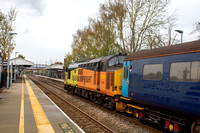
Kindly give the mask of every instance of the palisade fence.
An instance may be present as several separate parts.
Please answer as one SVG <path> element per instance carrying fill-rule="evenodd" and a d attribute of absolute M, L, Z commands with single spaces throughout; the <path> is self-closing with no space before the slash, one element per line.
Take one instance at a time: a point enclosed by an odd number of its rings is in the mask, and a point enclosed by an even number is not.
<path fill-rule="evenodd" d="M 7 77 L 7 72 L 6 71 L 2 71 L 1 76 L 1 81 L 0 88 L 0 92 L 6 87 Z"/>

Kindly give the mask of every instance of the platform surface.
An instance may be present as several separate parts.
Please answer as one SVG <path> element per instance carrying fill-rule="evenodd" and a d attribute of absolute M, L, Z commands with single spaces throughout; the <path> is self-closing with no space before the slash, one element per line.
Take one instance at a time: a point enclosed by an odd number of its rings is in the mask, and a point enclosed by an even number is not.
<path fill-rule="evenodd" d="M 35 133 L 39 132 L 44 133 L 51 133 L 49 132 L 56 133 L 63 133 L 72 132 L 70 133 L 77 132 L 75 133 L 83 132 L 83 130 L 79 127 L 58 107 L 37 87 L 34 83 L 25 76 L 24 77 L 24 78 L 19 79 L 11 85 L 9 89 L 4 89 L 0 95 L 1 99 L 0 100 L 0 133 L 24 133 L 22 132 L 29 133 Z"/>

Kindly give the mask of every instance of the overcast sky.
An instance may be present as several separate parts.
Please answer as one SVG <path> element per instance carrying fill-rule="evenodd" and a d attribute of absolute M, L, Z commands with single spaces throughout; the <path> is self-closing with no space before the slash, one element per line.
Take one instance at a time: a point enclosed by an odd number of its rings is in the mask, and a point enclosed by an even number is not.
<path fill-rule="evenodd" d="M 79 27 L 81 29 L 88 25 L 88 17 L 96 17 L 97 11 L 98 13 L 100 3 L 103 3 L 107 0 L 0 0 L 0 8 L 5 14 L 11 7 L 15 7 L 18 12 L 16 20 L 13 25 L 16 27 L 15 32 L 19 34 L 14 38 L 17 45 L 15 49 L 11 55 L 11 59 L 15 57 L 15 52 L 18 52 L 26 57 L 26 59 L 37 63 L 43 64 L 50 63 L 50 60 L 55 61 L 63 62 L 65 54 L 71 51 L 72 36 L 76 31 Z M 182 30 L 184 31 L 183 38 L 184 42 L 196 40 L 199 38 L 196 34 L 190 35 L 190 34 L 194 28 L 194 23 L 200 20 L 200 16 L 199 14 L 200 10 L 199 6 L 200 4 L 200 0 L 172 0 L 172 1 L 169 7 L 169 12 L 172 12 L 176 10 L 177 18 L 178 20 L 174 29 Z"/>

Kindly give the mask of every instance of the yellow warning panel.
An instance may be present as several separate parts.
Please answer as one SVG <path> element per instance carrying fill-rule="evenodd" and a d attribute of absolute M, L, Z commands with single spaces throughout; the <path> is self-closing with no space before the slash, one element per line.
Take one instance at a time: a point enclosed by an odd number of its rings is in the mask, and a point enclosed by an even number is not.
<path fill-rule="evenodd" d="M 31 87 L 25 77 L 25 80 L 29 96 L 29 97 L 31 104 L 32 108 L 36 123 L 38 131 L 38 133 L 55 133 L 55 132 L 52 126 L 44 112 L 39 102 L 36 97 L 34 92 L 33 91 Z"/>
<path fill-rule="evenodd" d="M 63 129 L 64 133 L 76 133 L 70 125 L 65 123 L 66 124 L 59 124 L 59 126 Z"/>

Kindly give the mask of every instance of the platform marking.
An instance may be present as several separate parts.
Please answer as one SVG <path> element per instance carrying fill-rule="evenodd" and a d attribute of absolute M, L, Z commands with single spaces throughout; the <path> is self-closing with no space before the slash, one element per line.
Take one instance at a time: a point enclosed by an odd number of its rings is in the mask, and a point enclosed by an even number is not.
<path fill-rule="evenodd" d="M 21 103 L 20 114 L 19 127 L 19 133 L 24 133 L 24 90 L 23 77 L 22 79 L 22 88 L 21 99 Z"/>
<path fill-rule="evenodd" d="M 25 79 L 28 92 L 32 107 L 33 112 L 34 114 L 35 120 L 37 125 L 38 133 L 55 133 L 54 129 L 53 128 L 45 114 L 35 95 L 31 87 L 26 79 Z"/>
<path fill-rule="evenodd" d="M 64 132 L 65 133 L 76 133 L 73 129 L 69 124 L 65 123 L 66 124 L 59 124 L 59 125 L 62 129 Z"/>

